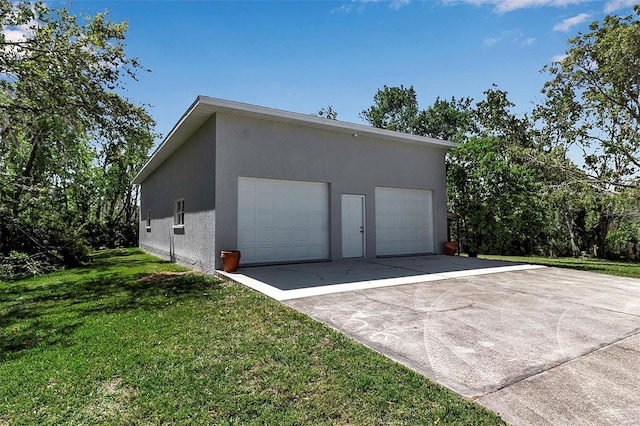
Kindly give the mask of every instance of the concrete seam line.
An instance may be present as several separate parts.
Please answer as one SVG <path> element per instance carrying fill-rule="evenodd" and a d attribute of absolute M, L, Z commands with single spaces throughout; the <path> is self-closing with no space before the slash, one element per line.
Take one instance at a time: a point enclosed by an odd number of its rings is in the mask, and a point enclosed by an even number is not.
<path fill-rule="evenodd" d="M 629 335 L 626 335 L 609 343 L 604 344 L 594 349 L 569 359 L 550 366 L 549 368 L 543 369 L 535 373 L 519 379 L 479 396 L 473 397 L 470 399 L 475 400 L 479 400 L 483 398 L 515 385 L 533 378 L 547 372 L 551 371 L 589 355 L 613 346 L 623 341 L 640 335 L 640 329 L 637 329 Z"/>

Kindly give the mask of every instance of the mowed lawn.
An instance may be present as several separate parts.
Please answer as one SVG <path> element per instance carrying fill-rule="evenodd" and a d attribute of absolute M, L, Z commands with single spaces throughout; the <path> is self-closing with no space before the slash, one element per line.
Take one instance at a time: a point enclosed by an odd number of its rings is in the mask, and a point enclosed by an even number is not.
<path fill-rule="evenodd" d="M 601 259 L 593 258 L 576 258 L 570 257 L 558 258 L 554 258 L 538 256 L 509 256 L 487 255 L 481 255 L 478 257 L 489 259 L 510 261 L 573 269 L 625 277 L 640 278 L 640 262 Z"/>
<path fill-rule="evenodd" d="M 133 249 L 98 252 L 89 266 L 9 283 L 0 282 L 0 424 L 201 424 L 330 425 L 431 424 L 487 425 L 504 424 L 496 415 L 317 322 L 277 302 L 241 286 L 190 272 Z"/>

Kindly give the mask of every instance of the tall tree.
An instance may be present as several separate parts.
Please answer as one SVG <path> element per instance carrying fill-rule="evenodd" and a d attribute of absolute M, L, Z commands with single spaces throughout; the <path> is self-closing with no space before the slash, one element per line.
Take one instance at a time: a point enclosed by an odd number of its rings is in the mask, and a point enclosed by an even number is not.
<path fill-rule="evenodd" d="M 0 208 L 3 220 L 0 224 L 0 256 L 7 256 L 12 252 L 24 252 L 35 258 L 44 257 L 46 262 L 72 263 L 81 260 L 86 250 L 86 224 L 92 220 L 100 221 L 105 211 L 113 218 L 122 209 L 123 223 L 132 218 L 133 193 L 128 185 L 132 171 L 140 166 L 153 142 L 153 123 L 144 106 L 136 105 L 119 95 L 127 80 L 134 80 L 141 67 L 136 59 L 127 57 L 123 49 L 127 24 L 110 22 L 105 13 L 78 19 L 65 8 L 53 10 L 43 3 L 0 1 L 0 72 L 4 76 L 0 80 Z M 107 210 L 98 211 L 99 204 L 107 204 Z"/>
<path fill-rule="evenodd" d="M 545 230 L 545 216 L 538 199 L 539 187 L 539 172 L 529 159 L 537 154 L 532 143 L 532 135 L 528 118 L 517 118 L 510 109 L 515 106 L 508 98 L 508 93 L 494 86 L 484 92 L 485 99 L 478 101 L 470 113 L 474 124 L 458 147 L 452 149 L 448 157 L 448 197 L 451 209 L 459 215 L 464 233 L 459 237 L 464 248 L 472 253 L 529 254 L 538 248 L 541 237 Z"/>
<path fill-rule="evenodd" d="M 624 188 L 638 188 L 640 176 L 640 21 L 633 17 L 606 16 L 602 22 L 592 22 L 589 32 L 568 40 L 569 47 L 563 59 L 545 68 L 551 78 L 544 86 L 545 101 L 535 110 L 535 116 L 542 126 L 541 141 L 548 149 L 566 153 L 571 152 L 583 154 L 579 164 L 583 171 L 582 175 L 573 173 L 576 184 L 589 186 L 596 193 L 592 198 L 595 202 L 590 206 L 597 217 L 590 230 L 593 250 L 597 256 L 606 257 L 607 238 L 615 217 L 613 213 L 617 198 L 627 193 Z M 636 15 L 640 14 L 640 4 L 635 9 Z"/>

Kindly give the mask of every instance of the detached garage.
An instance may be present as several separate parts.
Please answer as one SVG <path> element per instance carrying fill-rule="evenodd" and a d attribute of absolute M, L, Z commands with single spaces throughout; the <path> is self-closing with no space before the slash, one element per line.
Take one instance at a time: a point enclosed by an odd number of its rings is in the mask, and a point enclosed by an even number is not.
<path fill-rule="evenodd" d="M 140 185 L 140 246 L 147 251 L 207 272 L 221 268 L 220 254 L 221 250 L 241 250 L 241 266 L 292 262 L 321 261 L 415 254 L 440 253 L 447 234 L 444 155 L 454 143 L 312 116 L 206 97 L 198 97 L 132 182 Z"/>

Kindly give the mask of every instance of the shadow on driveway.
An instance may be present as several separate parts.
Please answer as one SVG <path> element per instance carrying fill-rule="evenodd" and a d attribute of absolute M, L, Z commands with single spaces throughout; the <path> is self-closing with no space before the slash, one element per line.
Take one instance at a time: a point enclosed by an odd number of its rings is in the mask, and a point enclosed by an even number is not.
<path fill-rule="evenodd" d="M 438 274 L 522 265 L 518 263 L 455 256 L 433 255 L 418 256 L 348 260 L 341 261 L 248 267 L 241 267 L 238 273 L 255 280 L 284 291 L 302 289 L 323 286 L 392 279 L 416 277 L 422 279 L 424 275 Z"/>

